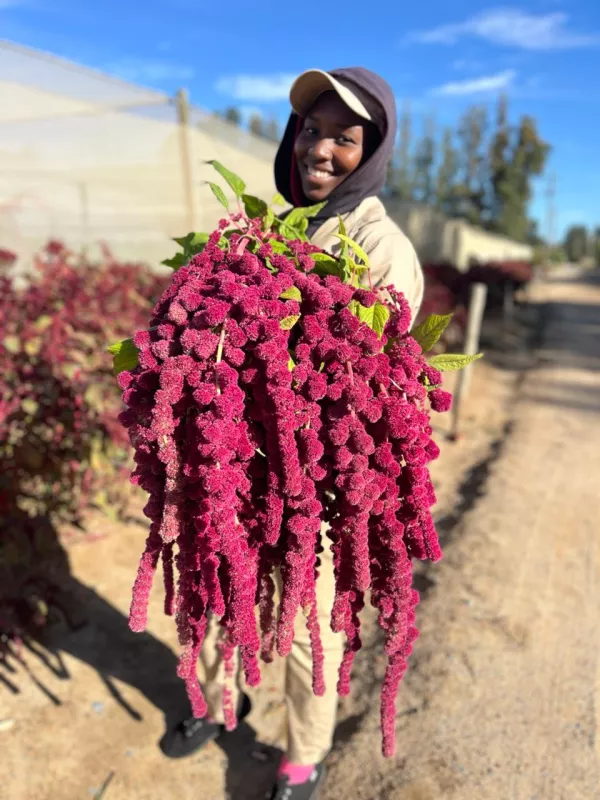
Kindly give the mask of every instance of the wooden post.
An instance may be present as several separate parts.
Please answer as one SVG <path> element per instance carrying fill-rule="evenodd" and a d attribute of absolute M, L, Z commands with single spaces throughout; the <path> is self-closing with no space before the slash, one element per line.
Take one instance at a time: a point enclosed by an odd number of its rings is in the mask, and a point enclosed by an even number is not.
<path fill-rule="evenodd" d="M 181 89 L 177 92 L 176 99 L 180 136 L 180 146 L 182 173 L 185 203 L 187 211 L 186 220 L 187 232 L 198 231 L 195 189 L 195 163 L 189 123 L 189 104 L 188 93 L 186 89 Z"/>
<path fill-rule="evenodd" d="M 474 283 L 471 289 L 465 338 L 464 351 L 465 355 L 474 355 L 478 353 L 481 328 L 487 299 L 487 285 L 482 283 Z M 457 440 L 459 433 L 460 413 L 462 404 L 468 393 L 473 365 L 469 365 L 458 373 L 453 399 L 451 439 Z"/>
<path fill-rule="evenodd" d="M 506 325 L 514 318 L 514 284 L 509 280 L 504 281 L 503 294 L 503 323 Z"/>
<path fill-rule="evenodd" d="M 81 245 L 80 252 L 82 257 L 85 257 L 88 248 L 90 244 L 90 221 L 89 198 L 88 188 L 85 182 L 81 182 L 78 187 L 79 189 L 81 216 Z"/>

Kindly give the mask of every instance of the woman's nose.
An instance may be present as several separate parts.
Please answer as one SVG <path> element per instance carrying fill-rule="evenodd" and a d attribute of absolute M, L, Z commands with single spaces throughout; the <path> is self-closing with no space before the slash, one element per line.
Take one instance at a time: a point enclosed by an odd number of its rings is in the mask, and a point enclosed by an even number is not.
<path fill-rule="evenodd" d="M 313 143 L 309 151 L 310 155 L 317 159 L 323 160 L 327 160 L 331 158 L 331 149 L 329 140 L 325 139 L 319 139 Z"/>

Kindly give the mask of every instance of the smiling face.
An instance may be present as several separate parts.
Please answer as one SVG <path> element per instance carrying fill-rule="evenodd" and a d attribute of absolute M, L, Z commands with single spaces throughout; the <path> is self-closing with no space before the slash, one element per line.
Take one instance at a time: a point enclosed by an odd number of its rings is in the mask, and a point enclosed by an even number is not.
<path fill-rule="evenodd" d="M 304 194 L 309 200 L 316 203 L 325 201 L 339 185 L 361 165 L 365 149 L 366 121 L 350 110 L 334 91 L 321 94 L 305 120 L 303 128 L 296 140 L 294 147 Z"/>

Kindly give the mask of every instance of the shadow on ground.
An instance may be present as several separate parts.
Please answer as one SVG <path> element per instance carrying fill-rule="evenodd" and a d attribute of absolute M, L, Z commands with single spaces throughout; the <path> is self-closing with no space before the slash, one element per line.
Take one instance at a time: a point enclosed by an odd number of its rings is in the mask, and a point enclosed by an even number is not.
<path fill-rule="evenodd" d="M 164 715 L 165 728 L 174 726 L 190 713 L 183 682 L 176 676 L 177 658 L 173 651 L 150 633 L 135 634 L 129 629 L 127 617 L 90 587 L 80 582 L 71 572 L 68 555 L 59 540 L 57 532 L 47 518 L 36 518 L 35 542 L 43 549 L 44 558 L 27 559 L 28 564 L 15 591 L 13 619 L 21 621 L 20 639 L 4 637 L 0 645 L 0 698 L 3 691 L 18 696 L 27 682 L 32 682 L 53 706 L 61 706 L 63 702 L 55 681 L 72 680 L 64 655 L 71 655 L 94 669 L 124 714 L 143 725 L 144 719 L 140 710 L 123 696 L 117 683 L 121 682 L 137 690 Z M 237 729 L 218 743 L 228 759 L 226 779 L 227 796 L 235 800 L 262 797 L 273 782 L 281 752 L 257 742 L 254 730 L 243 722 Z M 33 620 L 36 605 L 41 599 L 47 611 L 46 625 L 37 628 Z M 32 519 L 25 516 L 20 522 L 23 530 L 32 526 Z"/>

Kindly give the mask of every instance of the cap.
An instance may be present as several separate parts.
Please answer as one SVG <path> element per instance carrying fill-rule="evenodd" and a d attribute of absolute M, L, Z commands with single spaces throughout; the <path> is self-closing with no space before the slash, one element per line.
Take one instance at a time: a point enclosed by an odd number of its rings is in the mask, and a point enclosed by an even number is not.
<path fill-rule="evenodd" d="M 290 91 L 290 101 L 293 109 L 299 116 L 305 117 L 320 95 L 331 90 L 335 91 L 346 105 L 359 116 L 367 120 L 371 120 L 371 116 L 364 105 L 354 93 L 331 75 L 324 71 L 315 69 L 303 72 L 294 82 Z"/>

